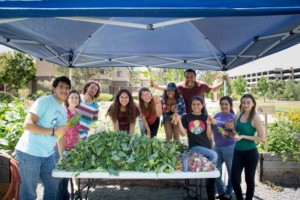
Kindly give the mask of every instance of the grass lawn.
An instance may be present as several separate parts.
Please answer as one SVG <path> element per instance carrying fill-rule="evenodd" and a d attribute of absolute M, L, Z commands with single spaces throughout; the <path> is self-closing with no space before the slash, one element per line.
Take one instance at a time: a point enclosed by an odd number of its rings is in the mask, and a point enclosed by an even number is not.
<path fill-rule="evenodd" d="M 265 101 L 259 99 L 258 101 L 257 99 L 257 105 L 260 106 L 275 106 L 275 108 L 276 112 L 289 111 L 300 110 L 300 101 L 286 101 L 270 100 L 266 100 L 266 102 L 263 102 Z M 234 108 L 238 109 L 240 103 L 237 101 L 238 102 L 234 102 Z"/>

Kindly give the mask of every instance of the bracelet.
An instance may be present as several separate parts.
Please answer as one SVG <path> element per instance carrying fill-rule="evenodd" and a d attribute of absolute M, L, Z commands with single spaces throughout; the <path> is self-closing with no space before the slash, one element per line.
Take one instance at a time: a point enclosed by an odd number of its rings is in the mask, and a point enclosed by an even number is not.
<path fill-rule="evenodd" d="M 211 125 L 211 123 L 206 123 L 207 125 Z"/>
<path fill-rule="evenodd" d="M 52 132 L 51 136 L 54 136 L 54 128 L 52 128 Z"/>

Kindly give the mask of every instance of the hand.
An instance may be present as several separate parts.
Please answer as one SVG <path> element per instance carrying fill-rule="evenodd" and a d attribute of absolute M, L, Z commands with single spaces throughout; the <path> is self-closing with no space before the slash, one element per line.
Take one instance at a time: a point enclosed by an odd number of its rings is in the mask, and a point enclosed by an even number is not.
<path fill-rule="evenodd" d="M 239 135 L 234 135 L 233 138 L 234 139 L 237 141 L 241 141 L 239 140 L 243 139 L 243 137 Z"/>
<path fill-rule="evenodd" d="M 154 80 L 150 80 L 150 87 L 154 87 L 155 85 Z"/>
<path fill-rule="evenodd" d="M 207 125 L 216 124 L 216 122 L 211 115 L 209 115 L 206 121 L 206 123 Z"/>
<path fill-rule="evenodd" d="M 168 113 L 170 111 L 170 107 L 168 105 L 164 104 L 163 104 L 162 108 L 164 113 Z"/>
<path fill-rule="evenodd" d="M 176 113 L 177 109 L 177 105 L 172 105 L 171 108 L 171 112 Z"/>
<path fill-rule="evenodd" d="M 147 135 L 146 133 L 147 138 L 151 138 L 151 131 L 149 130 L 147 130 Z"/>
<path fill-rule="evenodd" d="M 54 133 L 55 135 L 63 133 L 65 133 L 68 128 L 66 125 L 61 125 L 63 126 L 60 126 L 54 129 Z"/>
<path fill-rule="evenodd" d="M 229 76 L 227 75 L 229 74 L 224 74 L 223 76 L 223 80 L 224 80 L 228 83 L 231 81 Z"/>

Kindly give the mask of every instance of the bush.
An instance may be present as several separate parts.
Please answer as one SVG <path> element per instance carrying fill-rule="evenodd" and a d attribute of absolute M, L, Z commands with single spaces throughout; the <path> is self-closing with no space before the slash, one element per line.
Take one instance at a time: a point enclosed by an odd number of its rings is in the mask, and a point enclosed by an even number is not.
<path fill-rule="evenodd" d="M 27 114 L 26 110 L 24 108 L 24 102 L 17 99 L 11 103 L 6 102 L 0 104 L 1 109 L 0 110 L 0 149 L 6 150 L 10 150 L 13 152 L 17 143 L 23 132 L 23 125 L 25 118 Z"/>
<path fill-rule="evenodd" d="M 0 93 L 0 102 L 12 102 L 16 97 L 15 98 L 12 94 L 8 93 Z"/>
<path fill-rule="evenodd" d="M 279 113 L 281 114 L 276 113 L 277 119 L 278 120 L 272 123 L 268 126 L 269 133 L 268 136 L 268 151 L 271 153 L 278 153 L 282 158 L 284 162 L 288 157 L 292 157 L 295 160 L 300 161 L 300 159 L 297 155 L 300 151 L 300 144 L 298 141 L 297 136 L 300 132 L 299 118 L 299 114 L 296 114 L 300 112 L 300 111 L 291 111 L 293 112 Z M 259 149 L 262 150 L 265 148 L 264 143 L 259 144 Z"/>
<path fill-rule="evenodd" d="M 96 102 L 105 101 L 112 101 L 114 96 L 111 94 L 105 93 L 101 93 L 97 99 L 96 98 Z"/>

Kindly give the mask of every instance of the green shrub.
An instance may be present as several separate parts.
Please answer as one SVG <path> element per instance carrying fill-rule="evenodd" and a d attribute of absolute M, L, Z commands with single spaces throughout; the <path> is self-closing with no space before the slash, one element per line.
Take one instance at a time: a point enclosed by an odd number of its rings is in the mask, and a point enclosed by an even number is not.
<path fill-rule="evenodd" d="M 105 93 L 101 93 L 97 99 L 96 98 L 96 102 L 105 101 L 112 101 L 113 99 L 113 95 L 111 94 Z"/>
<path fill-rule="evenodd" d="M 12 94 L 8 93 L 0 93 L 0 102 L 12 102 L 16 97 L 15 98 Z"/>
<path fill-rule="evenodd" d="M 293 123 L 297 121 L 294 121 L 290 120 L 296 116 L 295 112 L 288 112 L 283 115 L 284 114 L 277 115 L 277 121 L 273 122 L 274 123 L 269 124 L 268 128 L 269 132 L 268 137 L 268 152 L 273 153 L 278 153 L 282 158 L 284 162 L 288 157 L 292 157 L 295 160 L 300 161 L 300 159 L 297 155 L 300 151 L 300 144 L 298 141 L 297 136 L 300 132 L 300 127 L 299 123 Z M 262 143 L 259 145 L 259 149 L 263 151 L 265 149 L 265 145 L 266 144 Z"/>
<path fill-rule="evenodd" d="M 13 152 L 17 143 L 23 132 L 23 125 L 25 118 L 27 114 L 26 110 L 24 108 L 24 102 L 17 99 L 11 103 L 5 102 L 0 104 L 0 149 L 6 150 L 10 150 Z"/>

